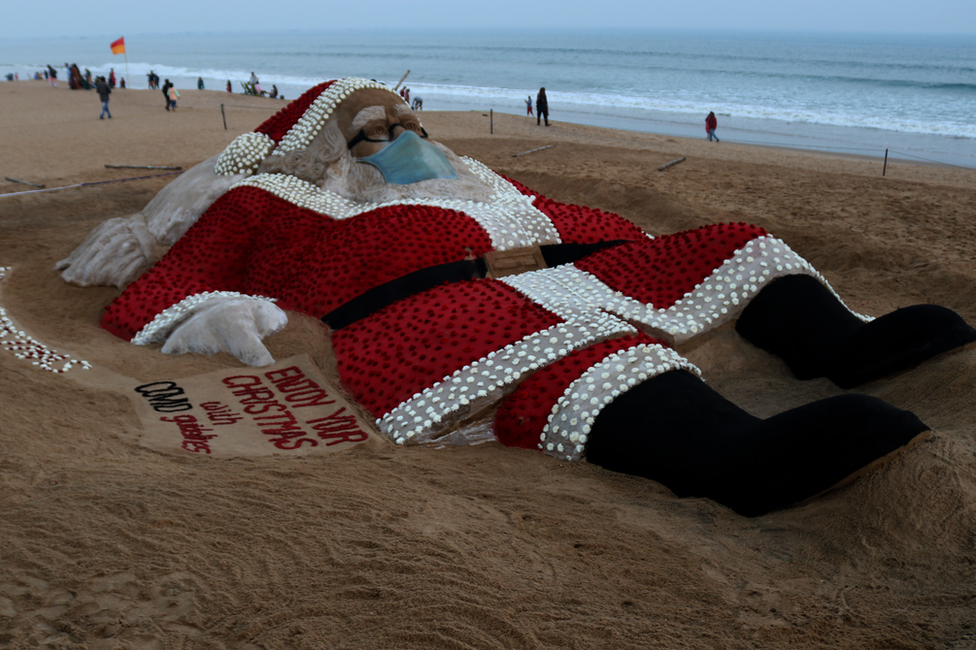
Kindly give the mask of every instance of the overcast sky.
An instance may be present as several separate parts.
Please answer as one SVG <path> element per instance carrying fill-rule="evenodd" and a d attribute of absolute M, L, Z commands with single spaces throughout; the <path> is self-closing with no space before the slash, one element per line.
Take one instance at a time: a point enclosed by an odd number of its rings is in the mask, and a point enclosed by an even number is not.
<path fill-rule="evenodd" d="M 500 27 L 605 27 L 788 30 L 976 34 L 976 0 L 776 0 L 701 1 L 659 0 L 565 0 L 558 2 L 535 2 L 528 0 L 423 0 L 408 3 L 401 0 L 356 0 L 342 4 L 333 0 L 292 0 L 285 2 L 246 0 L 169 0 L 165 2 L 102 0 L 50 0 L 33 9 L 5 10 L 0 26 L 0 38 L 157 33 L 174 33 L 265 29 L 401 27 L 405 29 Z"/>

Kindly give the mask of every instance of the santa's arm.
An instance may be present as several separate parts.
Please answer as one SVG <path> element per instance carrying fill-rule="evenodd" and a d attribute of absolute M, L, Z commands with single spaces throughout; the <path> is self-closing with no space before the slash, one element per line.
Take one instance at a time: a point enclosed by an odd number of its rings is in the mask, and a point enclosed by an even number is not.
<path fill-rule="evenodd" d="M 106 310 L 102 319 L 102 327 L 120 337 L 138 344 L 165 343 L 163 351 L 169 353 L 193 352 L 212 353 L 226 350 L 251 365 L 265 365 L 273 360 L 260 341 L 265 336 L 280 329 L 287 321 L 283 311 L 273 304 L 273 298 L 250 295 L 241 291 L 242 278 L 246 277 L 250 257 L 256 241 L 261 235 L 265 209 L 255 207 L 247 198 L 254 188 L 239 188 L 221 197 L 151 270 L 127 288 Z"/>
<path fill-rule="evenodd" d="M 122 289 L 163 256 L 167 248 L 175 243 L 197 220 L 209 206 L 235 183 L 246 177 L 247 173 L 228 175 L 215 173 L 215 167 L 219 156 L 214 156 L 185 172 L 162 189 L 142 211 L 131 216 L 109 219 L 95 228 L 86 240 L 67 257 L 56 264 L 54 269 L 62 271 L 62 277 L 66 282 L 81 286 L 113 285 Z"/>

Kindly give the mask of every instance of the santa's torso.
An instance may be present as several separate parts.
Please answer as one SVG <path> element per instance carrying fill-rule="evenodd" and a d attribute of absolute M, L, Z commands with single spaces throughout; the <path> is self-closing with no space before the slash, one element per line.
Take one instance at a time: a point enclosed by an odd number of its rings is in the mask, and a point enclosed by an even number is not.
<path fill-rule="evenodd" d="M 242 182 L 216 201 L 155 267 L 132 285 L 105 311 L 102 326 L 136 343 L 160 340 L 197 305 L 215 295 L 243 295 L 257 300 L 272 299 L 282 308 L 321 317 L 364 303 L 333 332 L 332 341 L 344 385 L 398 442 L 432 439 L 472 418 L 493 418 L 497 408 L 496 432 L 506 443 L 540 447 L 563 457 L 579 457 L 585 447 L 585 428 L 602 406 L 594 404 L 576 426 L 576 442 L 568 442 L 572 433 L 550 421 L 571 405 L 563 397 L 590 385 L 587 399 L 607 403 L 619 392 L 657 373 L 691 366 L 660 341 L 679 343 L 733 319 L 766 282 L 781 275 L 816 272 L 784 244 L 756 226 L 726 223 L 662 237 L 650 237 L 621 217 L 590 208 L 553 202 L 466 159 L 465 163 L 494 189 L 491 202 L 429 200 L 382 205 L 359 205 L 287 175 L 257 175 Z M 574 261 L 494 280 L 477 273 L 456 277 L 455 270 L 493 253 L 535 248 L 549 252 L 552 259 Z M 539 433 L 524 428 L 544 416 L 549 417 Z"/>

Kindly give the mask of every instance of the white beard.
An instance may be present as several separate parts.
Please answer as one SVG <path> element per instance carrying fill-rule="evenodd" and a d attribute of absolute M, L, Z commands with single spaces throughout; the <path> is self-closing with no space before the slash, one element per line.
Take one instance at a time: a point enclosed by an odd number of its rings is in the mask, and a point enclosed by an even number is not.
<path fill-rule="evenodd" d="M 356 158 L 347 152 L 328 168 L 317 185 L 322 188 L 359 203 L 382 203 L 414 199 L 439 198 L 488 202 L 493 193 L 492 189 L 472 172 L 456 154 L 438 143 L 431 142 L 445 154 L 457 173 L 458 179 L 432 179 L 405 185 L 387 183 L 380 171 L 373 166 L 357 162 Z"/>

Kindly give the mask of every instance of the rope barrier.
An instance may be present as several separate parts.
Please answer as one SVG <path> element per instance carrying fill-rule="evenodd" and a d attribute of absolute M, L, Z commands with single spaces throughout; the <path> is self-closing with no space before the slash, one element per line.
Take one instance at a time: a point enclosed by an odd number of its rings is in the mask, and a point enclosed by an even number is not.
<path fill-rule="evenodd" d="M 92 186 L 110 183 L 123 182 L 159 177 L 183 174 L 183 171 L 173 172 L 121 179 L 116 179 L 92 182 L 86 182 L 60 187 L 1 194 L 0 197 L 4 197 L 28 194 L 56 191 L 67 189 Z"/>
<path fill-rule="evenodd" d="M 957 165 L 953 164 L 935 160 L 929 159 L 919 156 L 896 150 L 890 150 L 894 153 L 897 153 L 904 156 L 939 165 L 952 167 L 962 169 L 973 169 L 967 166 Z"/>
<path fill-rule="evenodd" d="M 834 152 L 872 152 L 879 158 L 883 157 L 885 149 L 879 147 L 875 148 L 853 147 L 839 147 L 808 145 L 799 145 L 795 143 L 760 141 L 738 140 L 728 140 L 723 138 L 727 143 L 788 148 L 802 150 L 818 150 L 829 153 Z M 891 153 L 938 165 L 960 169 L 973 169 L 973 167 L 945 162 L 926 158 L 898 150 L 888 149 Z M 653 134 L 686 138 L 690 136 L 670 132 L 654 131 Z"/>
<path fill-rule="evenodd" d="M 249 106 L 229 105 L 226 104 L 222 106 L 230 108 L 242 108 L 249 109 L 264 110 L 268 110 L 268 107 L 258 106 Z"/>
<path fill-rule="evenodd" d="M 777 146 L 796 149 L 812 149 L 821 150 L 827 152 L 875 152 L 879 158 L 885 155 L 880 148 L 833 147 L 809 145 L 799 146 L 795 144 L 738 140 L 732 141 L 727 142 L 765 146 Z M 939 165 L 961 169 L 973 169 L 970 167 L 926 158 L 905 152 L 893 149 L 885 149 L 891 153 Z"/>

